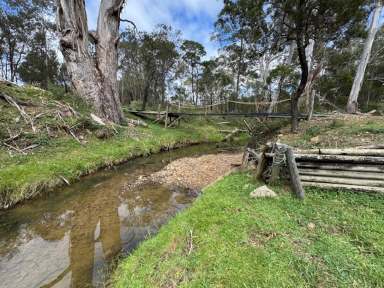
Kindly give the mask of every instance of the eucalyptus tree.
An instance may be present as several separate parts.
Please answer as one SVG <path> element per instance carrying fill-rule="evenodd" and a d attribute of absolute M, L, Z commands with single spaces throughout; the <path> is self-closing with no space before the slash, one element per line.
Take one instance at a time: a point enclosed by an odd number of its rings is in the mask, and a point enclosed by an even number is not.
<path fill-rule="evenodd" d="M 368 32 L 368 36 L 365 42 L 364 48 L 361 57 L 351 91 L 349 97 L 347 107 L 347 112 L 352 113 L 356 113 L 358 109 L 358 99 L 361 87 L 363 83 L 365 72 L 369 61 L 374 40 L 379 29 L 380 16 L 383 8 L 383 4 L 382 0 L 374 0 L 374 8 L 372 14 L 370 27 Z"/>
<path fill-rule="evenodd" d="M 220 67 L 219 58 L 214 60 L 204 61 L 202 64 L 203 70 L 201 78 L 199 87 L 200 91 L 203 96 L 203 101 L 205 105 L 210 105 L 212 110 L 214 103 L 223 102 L 228 99 L 231 94 L 230 89 L 233 83 L 232 79 L 225 70 Z"/>
<path fill-rule="evenodd" d="M 59 36 L 60 49 L 64 57 L 67 69 L 76 92 L 90 104 L 92 105 L 97 115 L 102 118 L 115 123 L 122 123 L 124 119 L 118 92 L 117 74 L 118 64 L 118 58 L 117 49 L 120 37 L 119 38 L 120 17 L 124 2 L 124 0 L 101 0 L 99 11 L 96 31 L 89 31 L 86 12 L 85 0 L 57 0 L 57 29 Z"/>
<path fill-rule="evenodd" d="M 179 32 L 173 30 L 170 26 L 160 25 L 155 31 L 150 33 L 130 30 L 125 31 L 122 35 L 122 39 L 119 47 L 120 57 L 119 61 L 122 78 L 120 82 L 123 94 L 129 93 L 134 95 L 130 95 L 129 99 L 122 99 L 125 101 L 136 100 L 141 102 L 141 110 L 145 109 L 149 101 L 153 104 L 165 103 L 167 86 L 170 81 L 178 77 L 177 72 L 180 57 L 178 52 L 179 42 Z"/>
<path fill-rule="evenodd" d="M 203 45 L 197 42 L 189 40 L 184 40 L 181 46 L 182 58 L 189 67 L 190 74 L 191 78 L 191 82 L 192 102 L 196 104 L 198 103 L 199 94 L 198 93 L 199 88 L 198 87 L 199 67 L 201 63 L 202 59 L 206 54 L 205 49 Z"/>
<path fill-rule="evenodd" d="M 256 47 L 253 45 L 263 32 L 263 17 L 262 19 L 263 12 L 262 1 L 242 0 L 238 1 L 224 0 L 224 6 L 221 11 L 215 24 L 216 31 L 215 38 L 221 42 L 229 58 L 235 77 L 235 98 L 240 98 L 240 88 L 243 76 L 247 76 L 249 58 L 253 59 L 260 53 L 251 50 Z"/>
<path fill-rule="evenodd" d="M 271 32 L 277 48 L 283 47 L 292 41 L 295 41 L 301 72 L 300 83 L 291 98 L 292 131 L 296 132 L 298 128 L 298 122 L 299 110 L 298 103 L 305 90 L 308 81 L 309 71 L 306 50 L 311 40 L 320 43 L 324 43 L 325 46 L 332 46 L 336 40 L 348 36 L 348 31 L 365 19 L 366 15 L 365 8 L 366 0 L 349 0 L 347 6 L 344 0 L 313 0 L 309 1 L 301 0 L 270 0 L 265 2 L 267 9 L 266 17 L 275 23 L 274 28 Z"/>
<path fill-rule="evenodd" d="M 39 31 L 33 37 L 31 45 L 30 50 L 27 54 L 22 62 L 19 66 L 17 71 L 22 81 L 33 84 L 37 84 L 44 89 L 48 89 L 48 83 L 56 83 L 58 78 L 59 70 L 59 63 L 57 58 L 56 51 L 52 49 L 47 49 L 47 40 L 46 35 L 44 31 Z"/>

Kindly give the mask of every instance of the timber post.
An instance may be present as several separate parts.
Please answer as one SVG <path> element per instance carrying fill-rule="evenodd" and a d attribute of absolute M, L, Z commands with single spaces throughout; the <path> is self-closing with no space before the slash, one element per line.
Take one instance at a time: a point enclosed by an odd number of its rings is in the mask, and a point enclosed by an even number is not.
<path fill-rule="evenodd" d="M 286 159 L 292 185 L 293 190 L 298 198 L 300 199 L 304 199 L 304 190 L 301 182 L 300 177 L 299 171 L 297 166 L 294 153 L 292 148 L 291 147 L 287 147 L 286 152 Z"/>
<path fill-rule="evenodd" d="M 169 108 L 169 104 L 167 103 L 166 107 L 165 122 L 165 128 L 167 128 L 168 127 L 168 123 L 169 117 L 168 118 Z"/>
<path fill-rule="evenodd" d="M 255 178 L 258 180 L 262 178 L 263 172 L 267 164 L 267 160 L 266 153 L 268 150 L 269 149 L 268 146 L 264 146 L 262 149 L 259 161 L 258 160 L 258 165 L 256 171 Z"/>

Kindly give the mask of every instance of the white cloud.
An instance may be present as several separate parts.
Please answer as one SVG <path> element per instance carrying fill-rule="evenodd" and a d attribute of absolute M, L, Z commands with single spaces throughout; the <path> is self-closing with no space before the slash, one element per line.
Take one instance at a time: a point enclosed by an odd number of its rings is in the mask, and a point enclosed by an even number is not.
<path fill-rule="evenodd" d="M 206 48 L 208 57 L 217 55 L 218 45 L 210 41 L 210 36 L 214 29 L 213 25 L 216 18 L 223 5 L 221 0 L 127 0 L 122 15 L 123 18 L 134 21 L 139 30 L 152 31 L 157 24 L 165 24 L 170 25 L 174 28 L 183 32 L 183 38 L 197 41 L 203 44 Z M 88 18 L 91 29 L 96 27 L 97 17 L 97 13 L 99 4 L 99 0 L 87 0 L 87 8 Z"/>

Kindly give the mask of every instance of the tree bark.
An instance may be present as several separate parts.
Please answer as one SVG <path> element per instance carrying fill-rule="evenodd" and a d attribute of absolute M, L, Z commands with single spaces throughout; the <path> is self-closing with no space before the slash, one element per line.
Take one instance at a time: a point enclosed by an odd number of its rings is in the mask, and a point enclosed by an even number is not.
<path fill-rule="evenodd" d="M 304 93 L 308 78 L 309 71 L 308 70 L 308 64 L 306 56 L 305 47 L 304 43 L 303 45 L 303 41 L 299 36 L 296 41 L 299 60 L 301 68 L 301 78 L 300 83 L 296 91 L 292 96 L 291 103 L 291 131 L 295 133 L 297 132 L 298 128 L 299 105 L 299 100 L 303 93 Z"/>
<path fill-rule="evenodd" d="M 382 0 L 376 0 L 375 6 L 372 17 L 371 24 L 369 29 L 368 36 L 365 43 L 363 52 L 360 61 L 356 74 L 352 88 L 350 93 L 347 105 L 347 113 L 356 113 L 358 110 L 358 97 L 363 83 L 365 72 L 371 53 L 372 46 L 377 32 L 379 27 L 379 21 L 383 5 Z"/>
<path fill-rule="evenodd" d="M 84 0 L 57 0 L 57 28 L 60 38 L 60 48 L 66 62 L 66 66 L 71 80 L 76 92 L 92 106 L 98 116 L 114 123 L 122 123 L 124 120 L 119 97 L 117 81 L 117 46 L 119 39 L 119 34 L 120 14 L 124 0 L 101 0 L 96 32 L 88 32 L 85 4 Z"/>
<path fill-rule="evenodd" d="M 279 82 L 278 89 L 272 93 L 271 102 L 269 106 L 268 111 L 270 113 L 272 113 L 275 107 L 280 95 L 282 88 L 283 85 L 285 81 L 285 77 L 281 76 L 280 77 Z M 288 55 L 285 61 L 284 65 L 291 65 L 293 59 L 293 55 L 295 47 L 295 42 L 291 42 L 290 46 L 289 47 Z"/>

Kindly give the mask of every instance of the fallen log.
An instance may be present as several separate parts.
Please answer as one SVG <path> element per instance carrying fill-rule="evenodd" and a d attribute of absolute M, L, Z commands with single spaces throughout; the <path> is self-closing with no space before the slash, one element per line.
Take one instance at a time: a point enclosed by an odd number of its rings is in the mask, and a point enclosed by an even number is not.
<path fill-rule="evenodd" d="M 384 165 L 359 165 L 347 163 L 339 163 L 327 164 L 316 162 L 298 162 L 297 164 L 299 168 L 308 168 L 320 170 L 321 169 L 325 170 L 344 171 L 369 172 L 380 172 L 384 173 Z"/>
<path fill-rule="evenodd" d="M 322 149 L 320 148 L 318 149 L 296 150 L 295 153 L 298 154 L 309 154 L 330 155 L 342 155 L 361 156 L 377 156 L 384 157 L 384 149 L 358 149 L 354 148 L 338 149 Z"/>
<path fill-rule="evenodd" d="M 379 187 L 383 187 L 384 189 L 384 179 L 382 180 L 372 180 L 362 179 L 340 178 L 335 177 L 319 176 L 314 176 L 302 175 L 300 179 L 304 182 L 316 182 L 323 183 L 340 184 L 353 185 L 364 186 Z"/>
<path fill-rule="evenodd" d="M 352 163 L 375 164 L 384 164 L 384 157 L 364 156 L 358 156 L 336 155 L 329 155 L 307 154 L 295 154 L 295 159 L 301 161 L 316 161 L 323 162 Z M 266 153 L 266 157 L 269 158 L 273 158 L 274 153 Z"/>
<path fill-rule="evenodd" d="M 375 145 L 362 146 L 356 148 L 363 149 L 384 149 L 384 144 L 377 144 Z"/>
<path fill-rule="evenodd" d="M 377 180 L 383 180 L 384 178 L 384 174 L 382 173 L 363 172 L 347 171 L 324 170 L 314 169 L 306 169 L 301 168 L 299 171 L 300 175 L 314 176 L 318 176 L 346 178 L 358 179 Z"/>
<path fill-rule="evenodd" d="M 304 187 L 315 187 L 325 189 L 330 189 L 334 190 L 336 188 L 349 190 L 357 192 L 372 192 L 377 193 L 384 194 L 384 188 L 379 187 L 361 186 L 357 185 L 337 184 L 328 183 L 310 182 L 304 182 L 302 183 Z"/>
<path fill-rule="evenodd" d="M 237 128 L 235 129 L 227 135 L 224 139 L 224 141 L 228 141 L 232 139 L 234 136 L 242 131 L 242 130 Z"/>

